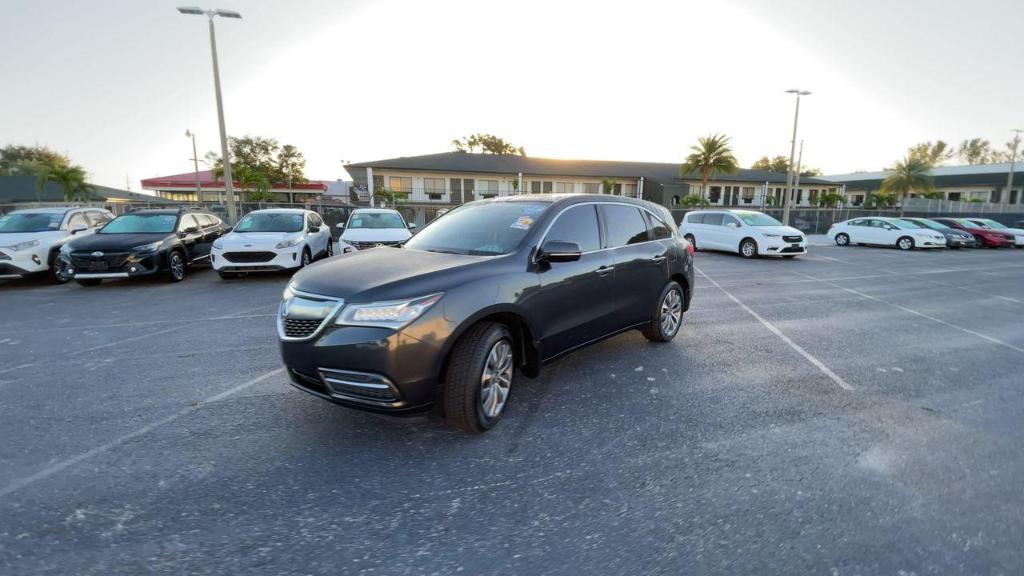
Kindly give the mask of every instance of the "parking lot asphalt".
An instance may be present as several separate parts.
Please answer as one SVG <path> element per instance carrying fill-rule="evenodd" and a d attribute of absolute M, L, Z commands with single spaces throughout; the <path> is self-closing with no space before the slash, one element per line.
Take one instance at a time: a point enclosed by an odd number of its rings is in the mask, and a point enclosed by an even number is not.
<path fill-rule="evenodd" d="M 695 298 L 677 340 L 667 345 L 650 344 L 635 332 L 615 337 L 551 365 L 537 380 L 519 379 L 503 423 L 482 437 L 467 436 L 430 420 L 397 421 L 336 407 L 291 388 L 281 370 L 273 317 L 286 276 L 257 277 L 225 282 L 209 270 L 197 271 L 182 283 L 112 282 L 95 288 L 0 280 L 0 574 L 774 574 L 1014 574 L 1024 572 L 1024 322 L 1024 250 L 912 251 L 851 247 L 817 247 L 800 259 L 745 261 L 734 255 L 698 252 Z"/>

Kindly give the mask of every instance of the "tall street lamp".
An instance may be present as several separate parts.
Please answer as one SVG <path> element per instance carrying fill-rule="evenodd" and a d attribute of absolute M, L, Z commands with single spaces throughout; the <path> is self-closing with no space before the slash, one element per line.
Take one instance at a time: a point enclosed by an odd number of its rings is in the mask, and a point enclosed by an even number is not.
<path fill-rule="evenodd" d="M 222 153 L 223 175 L 224 180 L 228 219 L 233 225 L 237 220 L 237 216 L 230 162 L 223 109 L 215 34 L 214 17 L 219 17 L 241 19 L 241 14 L 236 11 L 219 9 L 211 10 L 206 10 L 196 7 L 177 7 L 180 13 L 190 15 L 203 15 L 208 17 L 216 100 Z"/>
<path fill-rule="evenodd" d="M 196 198 L 197 202 L 202 202 L 200 177 L 199 176 L 198 158 L 195 139 L 195 133 L 188 128 L 185 133 L 186 137 L 191 139 L 193 151 L 194 172 L 196 192 Z"/>
<path fill-rule="evenodd" d="M 796 138 L 799 114 L 800 100 L 801 96 L 811 95 L 811 91 L 805 91 L 797 89 L 790 89 L 785 93 L 795 94 L 796 98 L 795 111 L 791 144 L 791 153 L 787 178 L 786 192 L 783 198 L 783 224 L 788 226 L 790 218 L 790 208 L 791 198 L 793 191 L 796 148 Z"/>
<path fill-rule="evenodd" d="M 1012 129 L 1015 135 L 1012 141 L 1013 145 L 1011 155 L 1010 165 L 1008 173 L 1007 183 L 1006 198 L 1003 204 L 1009 204 L 1012 192 L 1013 180 L 1017 149 L 1021 138 L 1021 134 L 1024 130 L 1020 129 Z"/>

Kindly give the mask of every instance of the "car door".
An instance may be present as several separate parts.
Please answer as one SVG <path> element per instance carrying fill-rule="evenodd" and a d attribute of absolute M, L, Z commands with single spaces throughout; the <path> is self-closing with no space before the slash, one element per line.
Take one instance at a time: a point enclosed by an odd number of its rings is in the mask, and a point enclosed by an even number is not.
<path fill-rule="evenodd" d="M 536 315 L 540 332 L 537 336 L 541 343 L 541 353 L 544 358 L 550 358 L 599 338 L 613 329 L 616 309 L 616 301 L 613 288 L 615 273 L 611 252 L 602 248 L 596 204 L 581 204 L 569 207 L 557 216 L 542 239 L 538 250 L 548 241 L 564 241 L 579 244 L 581 251 L 580 259 L 573 262 L 535 263 L 539 289 L 527 299 L 529 307 Z"/>
<path fill-rule="evenodd" d="M 886 221 L 877 219 L 872 219 L 870 223 L 871 234 L 874 239 L 872 243 L 879 245 L 895 245 L 897 239 L 900 235 L 900 230 L 892 224 Z"/>
<path fill-rule="evenodd" d="M 204 239 L 202 230 L 194 214 L 185 214 L 179 219 L 178 232 L 179 238 L 187 253 L 187 258 L 189 262 L 193 262 L 209 256 L 209 253 L 212 241 L 208 243 Z"/>
<path fill-rule="evenodd" d="M 701 237 L 695 237 L 697 241 L 698 247 L 718 249 L 725 249 L 721 230 L 723 221 L 723 213 L 705 213 L 701 227 Z"/>
<path fill-rule="evenodd" d="M 613 288 L 617 304 L 617 317 L 615 329 L 625 328 L 651 319 L 657 298 L 667 282 L 667 262 L 669 249 L 665 242 L 653 241 L 647 222 L 640 208 L 629 204 L 607 203 L 599 205 L 604 239 L 604 246 L 611 251 L 615 268 Z"/>
<path fill-rule="evenodd" d="M 722 224 L 720 228 L 720 237 L 723 245 L 723 249 L 738 253 L 740 240 L 744 237 L 743 233 L 740 229 L 742 225 L 738 218 L 726 213 L 723 217 Z"/>
<path fill-rule="evenodd" d="M 316 257 L 324 253 L 326 249 L 326 244 L 323 240 L 322 227 L 318 225 L 316 215 L 311 212 L 306 212 L 306 234 L 307 242 L 314 257 Z"/>

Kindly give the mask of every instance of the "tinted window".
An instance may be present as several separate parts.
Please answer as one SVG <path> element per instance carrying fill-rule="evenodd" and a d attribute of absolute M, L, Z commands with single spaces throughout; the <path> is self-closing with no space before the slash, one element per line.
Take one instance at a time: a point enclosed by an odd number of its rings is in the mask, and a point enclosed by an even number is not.
<path fill-rule="evenodd" d="M 780 226 L 783 224 L 772 217 L 762 213 L 754 212 L 743 212 L 743 213 L 734 214 L 741 219 L 745 223 L 752 226 Z"/>
<path fill-rule="evenodd" d="M 575 206 L 562 213 L 554 223 L 548 232 L 545 241 L 554 240 L 572 242 L 577 243 L 583 252 L 598 250 L 600 246 L 600 239 L 596 209 L 594 205 Z"/>
<path fill-rule="evenodd" d="M 63 213 L 12 213 L 0 217 L 0 233 L 15 233 L 36 232 L 53 231 L 59 229 L 64 216 Z"/>
<path fill-rule="evenodd" d="M 400 228 L 406 228 L 405 223 L 399 214 L 394 212 L 384 212 L 380 213 L 372 212 L 356 212 L 350 218 L 347 227 L 349 229 L 377 229 Z"/>
<path fill-rule="evenodd" d="M 174 231 L 174 226 L 178 219 L 177 215 L 173 214 L 127 214 L 116 218 L 106 225 L 100 232 L 105 234 L 118 233 L 169 233 Z"/>
<path fill-rule="evenodd" d="M 693 224 L 702 223 L 704 218 L 704 213 L 692 213 L 687 216 L 687 222 Z"/>
<path fill-rule="evenodd" d="M 245 233 L 254 232 L 297 232 L 302 230 L 303 226 L 303 218 L 301 214 L 294 213 L 264 212 L 262 213 L 250 213 L 243 218 L 234 229 L 235 232 Z"/>
<path fill-rule="evenodd" d="M 184 231 L 190 228 L 199 228 L 198 223 L 194 215 L 189 214 L 184 216 L 183 216 L 180 223 L 179 230 Z"/>
<path fill-rule="evenodd" d="M 219 224 L 219 219 L 211 215 L 205 214 L 201 214 L 196 216 L 200 221 L 203 227 L 208 227 L 215 226 Z"/>
<path fill-rule="evenodd" d="M 76 227 L 84 226 L 89 227 L 89 224 L 86 220 L 83 213 L 79 212 L 72 215 L 68 222 L 68 229 L 70 230 Z"/>
<path fill-rule="evenodd" d="M 719 213 L 713 213 L 709 214 L 705 214 L 703 224 L 710 225 L 721 225 L 723 221 L 723 215 Z"/>
<path fill-rule="evenodd" d="M 544 202 L 494 202 L 467 204 L 452 210 L 433 222 L 405 243 L 404 248 L 449 253 L 479 255 L 496 255 L 509 253 L 517 247 L 549 205 Z"/>
<path fill-rule="evenodd" d="M 723 225 L 735 224 L 737 226 L 741 225 L 738 219 L 730 215 L 724 215 L 722 222 Z"/>
<path fill-rule="evenodd" d="M 650 213 L 645 213 L 648 219 L 650 229 L 654 239 L 658 240 L 672 237 L 672 233 L 671 229 L 664 221 Z"/>
<path fill-rule="evenodd" d="M 611 248 L 648 241 L 649 237 L 646 222 L 639 209 L 632 206 L 616 204 L 605 204 L 600 206 L 607 234 L 605 246 Z"/>

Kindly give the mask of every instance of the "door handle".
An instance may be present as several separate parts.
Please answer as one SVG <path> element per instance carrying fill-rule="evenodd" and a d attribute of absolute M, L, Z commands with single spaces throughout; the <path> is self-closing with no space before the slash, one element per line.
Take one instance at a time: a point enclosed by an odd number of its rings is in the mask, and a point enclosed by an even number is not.
<path fill-rule="evenodd" d="M 606 265 L 598 268 L 595 272 L 600 276 L 605 276 L 610 272 L 614 271 L 614 265 Z"/>
<path fill-rule="evenodd" d="M 666 257 L 664 255 L 660 255 L 650 258 L 651 262 L 656 263 L 660 263 L 665 261 Z"/>

